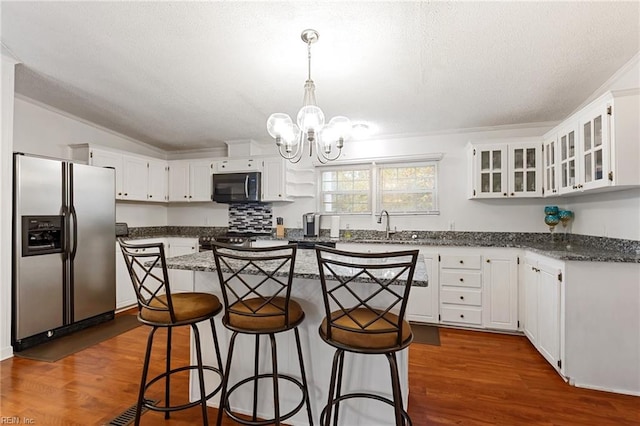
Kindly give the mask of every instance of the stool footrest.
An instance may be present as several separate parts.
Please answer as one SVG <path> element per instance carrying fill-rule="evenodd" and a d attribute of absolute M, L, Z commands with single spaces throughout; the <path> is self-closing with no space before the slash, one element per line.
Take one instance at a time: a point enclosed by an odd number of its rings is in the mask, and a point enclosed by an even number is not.
<path fill-rule="evenodd" d="M 149 401 L 146 397 L 142 405 L 148 409 L 153 411 L 164 412 L 169 412 L 178 411 L 193 407 L 202 404 L 201 399 L 180 405 L 172 406 L 160 406 L 157 401 L 153 401 L 156 405 L 146 402 Z M 156 382 L 173 374 L 184 371 L 191 370 L 198 371 L 198 365 L 190 365 L 172 369 L 168 372 L 165 372 L 156 376 L 147 383 L 144 388 L 145 392 Z M 212 366 L 203 366 L 203 370 L 213 371 L 220 376 L 220 383 L 213 391 L 206 395 L 205 399 L 207 400 L 217 393 L 221 389 L 223 376 L 222 372 L 219 369 Z"/>
<path fill-rule="evenodd" d="M 395 407 L 394 401 L 388 398 L 379 395 L 367 393 L 357 392 L 359 393 L 350 393 L 342 395 L 332 400 L 331 407 L 345 400 L 359 398 L 365 398 L 377 400 L 385 403 L 394 407 Z M 407 412 L 401 407 L 401 414 L 406 423 L 406 425 L 411 426 L 412 424 L 411 420 Z M 323 409 L 321 413 L 320 420 L 321 425 L 325 424 L 326 412 L 330 405 L 326 405 Z"/>
<path fill-rule="evenodd" d="M 264 373 L 257 376 L 251 376 L 244 379 L 233 385 L 227 392 L 224 404 L 219 404 L 224 408 L 224 412 L 233 420 L 244 425 L 255 426 L 273 425 L 276 419 L 258 420 L 254 421 L 241 418 L 235 415 L 231 410 L 229 402 L 230 395 L 241 386 L 250 382 L 254 382 L 256 379 L 273 379 L 275 375 L 268 373 Z M 301 381 L 296 378 L 289 375 L 279 373 L 276 375 L 277 379 L 281 379 L 286 380 L 294 384 L 300 388 L 302 397 L 300 403 L 288 413 L 280 415 L 279 420 L 282 421 L 289 419 L 301 410 L 306 400 L 306 392 Z"/>

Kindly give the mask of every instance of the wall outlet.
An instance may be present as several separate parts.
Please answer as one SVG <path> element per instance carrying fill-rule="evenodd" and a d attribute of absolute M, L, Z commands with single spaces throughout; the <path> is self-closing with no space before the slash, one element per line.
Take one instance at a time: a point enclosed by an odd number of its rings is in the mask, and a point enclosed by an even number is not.
<path fill-rule="evenodd" d="M 448 228 L 450 231 L 454 231 L 455 229 L 455 222 L 453 221 L 449 221 L 449 225 Z"/>

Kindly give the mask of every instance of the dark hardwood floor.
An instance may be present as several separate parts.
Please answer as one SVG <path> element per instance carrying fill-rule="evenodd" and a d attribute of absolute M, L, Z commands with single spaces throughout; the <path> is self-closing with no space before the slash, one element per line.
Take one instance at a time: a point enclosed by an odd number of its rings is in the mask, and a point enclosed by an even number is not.
<path fill-rule="evenodd" d="M 409 412 L 415 426 L 434 425 L 640 425 L 640 398 L 571 387 L 562 380 L 534 349 L 524 337 L 443 328 L 440 332 L 441 346 L 414 344 L 410 347 L 410 385 Z M 35 425 L 103 425 L 133 404 L 136 398 L 144 348 L 148 331 L 147 327 L 140 327 L 54 363 L 39 362 L 16 357 L 0 362 L 1 391 L 0 416 L 16 417 L 33 419 Z M 201 423 L 201 413 L 198 407 L 176 413 L 166 422 L 160 413 L 148 412 L 141 417 L 143 425 L 192 425 Z M 177 356 L 187 358 L 189 353 L 187 328 L 181 333 L 176 333 L 174 348 Z M 187 395 L 187 377 L 171 382 L 177 394 Z M 216 409 L 209 408 L 210 424 L 215 424 Z M 159 369 L 162 363 L 159 359 L 153 363 Z M 227 419 L 224 425 L 236 424 Z"/>

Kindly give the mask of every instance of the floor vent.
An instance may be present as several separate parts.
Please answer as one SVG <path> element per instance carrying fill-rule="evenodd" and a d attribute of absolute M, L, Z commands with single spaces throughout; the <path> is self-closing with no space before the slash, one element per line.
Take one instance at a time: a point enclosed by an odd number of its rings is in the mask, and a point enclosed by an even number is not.
<path fill-rule="evenodd" d="M 126 426 L 131 424 L 134 422 L 136 415 L 136 408 L 137 404 L 134 404 L 123 412 L 107 423 L 105 426 Z M 147 400 L 147 403 L 155 406 L 159 401 L 157 400 Z M 141 414 L 144 414 L 149 409 L 143 406 Z"/>

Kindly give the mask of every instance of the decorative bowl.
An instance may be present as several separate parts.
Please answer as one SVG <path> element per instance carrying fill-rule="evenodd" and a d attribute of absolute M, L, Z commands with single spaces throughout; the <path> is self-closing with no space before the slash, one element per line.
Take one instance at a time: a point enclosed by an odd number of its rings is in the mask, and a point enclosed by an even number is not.
<path fill-rule="evenodd" d="M 559 211 L 559 210 L 558 206 L 545 206 L 544 209 L 544 213 L 547 215 L 557 215 Z"/>

